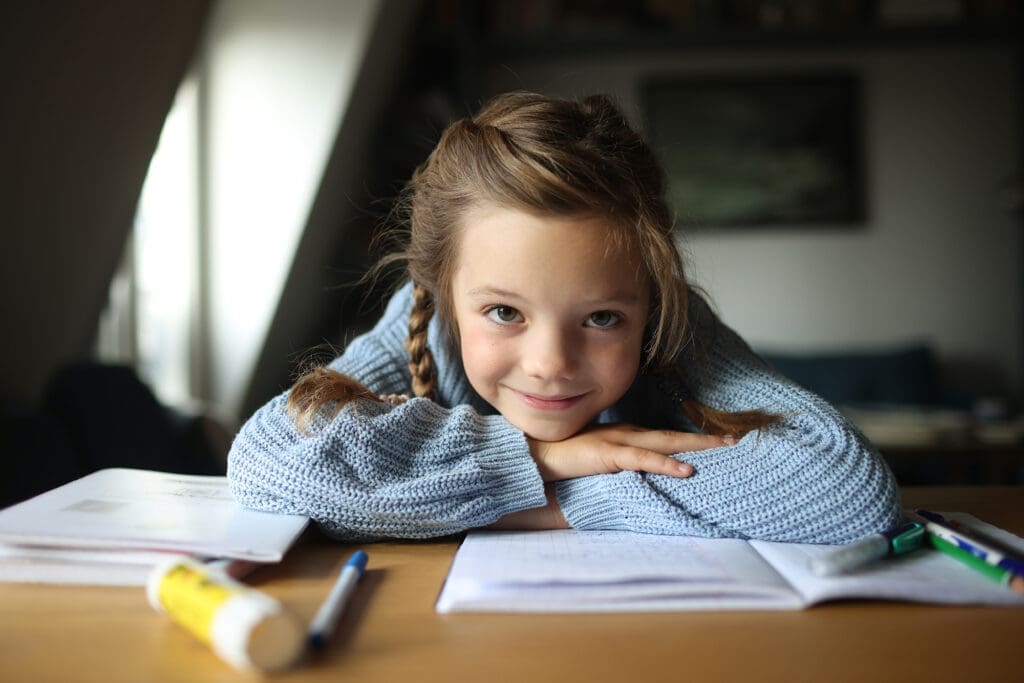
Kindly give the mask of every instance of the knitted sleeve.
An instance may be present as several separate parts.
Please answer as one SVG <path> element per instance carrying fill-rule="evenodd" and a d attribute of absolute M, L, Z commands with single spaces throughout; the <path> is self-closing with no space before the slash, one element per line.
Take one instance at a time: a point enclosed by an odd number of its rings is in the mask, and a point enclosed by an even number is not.
<path fill-rule="evenodd" d="M 781 423 L 746 435 L 736 445 L 675 456 L 693 465 L 696 473 L 687 480 L 632 472 L 592 476 L 559 482 L 556 486 L 558 501 L 569 523 L 577 529 L 623 529 L 650 533 L 749 538 L 790 542 L 845 543 L 896 524 L 901 508 L 894 478 L 879 454 L 838 411 L 822 399 L 777 375 L 731 330 L 722 324 L 701 299 L 691 296 L 691 318 L 698 351 L 680 367 L 687 386 L 700 403 L 725 411 L 760 409 L 782 416 Z"/>
<path fill-rule="evenodd" d="M 544 486 L 522 433 L 500 416 L 484 416 L 465 404 L 449 409 L 427 399 L 414 398 L 399 406 L 362 400 L 353 401 L 332 418 L 326 408 L 305 433 L 299 433 L 286 408 L 286 392 L 269 401 L 246 422 L 234 440 L 228 459 L 228 482 L 234 496 L 243 506 L 264 511 L 308 515 L 331 535 L 349 541 L 385 538 L 421 538 L 445 535 L 490 524 L 510 512 L 545 505 Z M 404 371 L 404 360 L 388 341 L 391 327 L 385 318 L 374 332 L 356 339 L 330 367 L 355 377 L 379 394 L 408 393 L 408 373 Z"/>

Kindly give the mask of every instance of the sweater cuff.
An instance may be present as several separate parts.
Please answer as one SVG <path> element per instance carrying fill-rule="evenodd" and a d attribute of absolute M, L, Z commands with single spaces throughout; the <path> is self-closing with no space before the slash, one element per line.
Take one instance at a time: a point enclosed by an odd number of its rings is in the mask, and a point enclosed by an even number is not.
<path fill-rule="evenodd" d="M 489 423 L 485 431 L 489 437 L 479 443 L 476 458 L 481 471 L 487 475 L 494 504 L 492 510 L 496 516 L 490 522 L 510 513 L 546 505 L 544 483 L 537 467 L 529 452 L 529 447 L 523 432 L 511 425 L 502 416 L 486 416 L 481 419 Z"/>
<path fill-rule="evenodd" d="M 612 477 L 608 475 L 592 475 L 584 477 L 562 480 L 555 483 L 555 490 L 557 501 L 566 520 L 572 528 L 583 530 L 631 530 L 623 511 L 616 505 L 610 504 L 604 488 Z"/>

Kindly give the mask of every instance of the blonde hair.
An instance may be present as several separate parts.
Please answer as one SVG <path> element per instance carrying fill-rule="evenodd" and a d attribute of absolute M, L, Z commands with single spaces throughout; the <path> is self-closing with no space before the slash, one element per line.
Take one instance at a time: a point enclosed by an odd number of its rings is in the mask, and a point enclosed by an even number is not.
<path fill-rule="evenodd" d="M 473 117 L 456 121 L 447 128 L 427 160 L 414 172 L 395 210 L 405 247 L 381 259 L 379 269 L 401 261 L 413 283 L 413 303 L 406 345 L 414 395 L 434 398 L 437 380 L 433 356 L 427 344 L 428 323 L 436 315 L 447 327 L 449 343 L 454 347 L 458 336 L 452 301 L 452 280 L 457 261 L 459 227 L 466 214 L 477 207 L 493 206 L 544 215 L 601 217 L 610 226 L 615 242 L 636 247 L 651 285 L 651 304 L 644 349 L 644 368 L 656 370 L 668 366 L 687 345 L 687 305 L 689 289 L 674 237 L 672 217 L 664 197 L 665 179 L 654 154 L 609 98 L 600 94 L 577 100 L 559 99 L 535 93 L 515 92 L 495 97 Z M 335 412 L 350 398 L 369 392 L 360 383 L 321 367 L 298 380 L 289 397 L 289 408 L 302 426 L 328 401 L 337 401 Z M 682 406 L 697 428 L 714 433 L 743 434 L 775 420 L 761 412 L 724 413 L 687 399 Z M 339 389 L 346 381 L 353 382 L 349 388 Z"/>

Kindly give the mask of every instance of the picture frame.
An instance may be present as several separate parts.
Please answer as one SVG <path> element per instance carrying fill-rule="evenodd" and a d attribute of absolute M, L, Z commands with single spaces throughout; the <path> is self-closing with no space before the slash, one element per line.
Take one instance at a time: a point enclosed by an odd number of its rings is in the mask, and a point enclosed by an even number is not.
<path fill-rule="evenodd" d="M 791 74 L 736 74 L 687 78 L 673 77 L 649 80 L 643 85 L 642 103 L 648 140 L 661 161 L 667 177 L 667 194 L 681 224 L 689 229 L 779 226 L 856 226 L 864 223 L 866 212 L 862 120 L 862 85 L 858 76 L 847 71 Z"/>

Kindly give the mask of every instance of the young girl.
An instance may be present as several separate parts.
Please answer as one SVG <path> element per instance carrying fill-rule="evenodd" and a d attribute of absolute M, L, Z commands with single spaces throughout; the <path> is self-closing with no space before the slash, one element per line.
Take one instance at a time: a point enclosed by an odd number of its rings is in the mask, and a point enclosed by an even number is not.
<path fill-rule="evenodd" d="M 482 527 L 600 529 L 841 544 L 892 526 L 899 518 L 899 499 L 892 475 L 877 453 L 833 407 L 769 369 L 687 283 L 676 245 L 661 172 L 650 150 L 609 100 L 599 95 L 577 102 L 515 92 L 492 100 L 475 118 L 454 122 L 407 186 L 407 246 L 384 262 L 404 261 L 411 281 L 395 293 L 375 329 L 355 339 L 338 359 L 311 372 L 252 416 L 237 435 L 229 457 L 228 475 L 233 493 L 245 507 L 308 515 L 339 539 L 424 538 Z"/>

